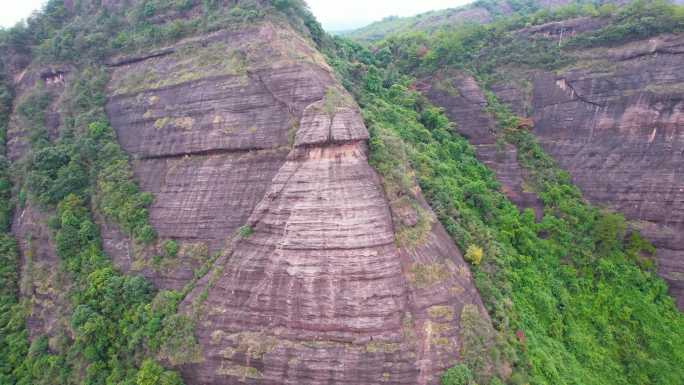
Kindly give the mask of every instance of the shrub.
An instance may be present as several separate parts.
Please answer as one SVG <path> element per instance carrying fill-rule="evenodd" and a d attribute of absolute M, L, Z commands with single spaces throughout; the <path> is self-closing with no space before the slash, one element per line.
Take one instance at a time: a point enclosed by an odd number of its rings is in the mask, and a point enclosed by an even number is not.
<path fill-rule="evenodd" d="M 174 240 L 166 240 L 162 245 L 162 249 L 165 257 L 173 258 L 177 255 L 179 248 L 178 243 Z"/>
<path fill-rule="evenodd" d="M 450 368 L 445 372 L 441 378 L 441 385 L 477 385 L 474 381 L 473 375 L 470 370 L 465 365 L 459 364 Z"/>
<path fill-rule="evenodd" d="M 156 362 L 148 359 L 144 361 L 139 370 L 136 377 L 136 385 L 182 385 L 182 381 L 176 373 L 167 371 Z"/>
<path fill-rule="evenodd" d="M 484 253 L 482 248 L 478 246 L 474 245 L 469 245 L 466 251 L 465 257 L 466 261 L 467 261 L 473 265 L 477 266 L 480 265 L 482 258 Z"/>
<path fill-rule="evenodd" d="M 238 233 L 241 238 L 247 238 L 251 236 L 254 232 L 253 228 L 247 225 L 246 225 L 239 227 Z"/>

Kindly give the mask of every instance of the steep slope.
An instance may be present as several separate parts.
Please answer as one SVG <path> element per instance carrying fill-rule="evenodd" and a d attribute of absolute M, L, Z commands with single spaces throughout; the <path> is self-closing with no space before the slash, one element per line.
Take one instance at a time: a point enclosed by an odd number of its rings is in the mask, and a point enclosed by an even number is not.
<path fill-rule="evenodd" d="M 77 113 L 88 78 L 98 71 L 82 63 L 50 66 L 52 52 L 14 73 L 18 106 L 34 106 L 33 99 L 50 101 L 23 117 L 16 107 L 7 150 L 13 162 L 37 165 L 42 155 L 65 150 L 66 166 L 71 168 L 81 150 L 91 179 L 75 195 L 41 195 L 39 188 L 17 177 L 15 182 L 29 190 L 27 205 L 16 211 L 13 231 L 20 244 L 24 281 L 35 264 L 47 272 L 63 271 L 66 277 L 34 276 L 36 288 L 21 294 L 34 297 L 27 323 L 31 342 L 47 341 L 26 365 L 61 364 L 60 384 L 120 375 L 117 360 L 136 366 L 138 382 L 151 370 L 143 354 L 179 368 L 186 384 L 280 383 L 295 384 L 362 383 L 369 384 L 438 384 L 440 372 L 458 362 L 462 335 L 469 332 L 461 324 L 461 315 L 481 320 L 477 328 L 490 328 L 488 318 L 461 253 L 423 201 L 416 207 L 389 200 L 382 179 L 368 163 L 368 134 L 356 103 L 341 87 L 312 41 L 281 18 L 267 16 L 151 46 L 146 53 L 104 54 L 99 65 L 109 78 L 103 96 L 88 100 L 105 100 L 106 116 L 122 149 L 129 155 L 134 179 L 144 193 L 136 201 L 155 233 L 148 231 L 143 220 L 133 228 L 116 215 L 131 202 L 110 208 L 108 177 L 127 178 L 128 168 L 111 171 L 83 146 L 100 139 L 105 126 L 93 112 Z M 185 337 L 190 324 L 190 339 L 173 345 L 146 331 L 141 349 L 139 333 L 131 347 L 95 356 L 79 344 L 92 343 L 94 324 L 84 323 L 94 308 L 122 338 L 142 321 L 172 340 Z M 143 275 L 162 291 L 145 307 L 134 301 L 135 315 L 111 313 L 109 296 L 144 284 L 132 275 Z M 87 258 L 74 265 L 73 257 L 99 248 L 99 240 L 84 223 L 76 236 L 67 234 L 75 220 L 86 221 L 89 209 L 101 232 L 103 250 L 124 274 L 109 281 L 110 267 L 93 271 Z M 179 14 L 166 10 L 154 21 L 163 26 L 177 17 L 192 19 L 199 8 L 192 6 Z M 164 298 L 179 298 L 181 314 L 157 314 L 169 310 Z M 70 305 L 57 291 L 66 290 L 69 277 L 75 278 Z M 421 238 L 407 243 L 398 234 L 416 228 Z M 128 9 L 120 1 L 104 4 L 113 13 Z M 60 184 L 67 174 L 63 169 L 47 173 Z M 79 249 L 66 242 L 85 242 L 90 235 L 96 238 Z M 110 143 L 99 149 L 103 157 L 117 147 Z M 48 135 L 37 143 L 34 133 L 44 129 Z M 81 12 L 71 2 L 64 3 L 68 12 Z M 29 375 L 36 379 L 57 367 L 46 365 L 52 369 Z M 414 185 L 412 193 L 420 203 L 420 189 Z M 84 139 L 73 147 L 73 134 Z M 79 343 L 68 346 L 68 340 L 75 335 Z M 150 302 L 150 291 L 139 289 Z M 121 346 L 123 339 L 108 344 Z"/>
<path fill-rule="evenodd" d="M 656 245 L 658 272 L 667 281 L 680 309 L 684 308 L 682 289 L 683 260 L 681 233 L 682 182 L 678 171 L 682 160 L 678 158 L 682 125 L 680 76 L 682 62 L 678 55 L 682 42 L 681 34 L 637 41 L 608 49 L 599 48 L 577 52 L 577 63 L 554 73 L 540 71 L 500 70 L 509 72 L 503 79 L 519 78 L 515 81 L 504 80 L 491 86 L 498 97 L 521 116 L 530 116 L 533 132 L 544 149 L 568 171 L 589 201 L 623 213 Z M 443 108 L 459 126 L 459 131 L 477 143 L 492 137 L 492 129 L 473 134 L 469 130 L 487 126 L 463 119 L 467 116 L 487 115 L 485 97 L 478 97 L 479 104 L 469 103 L 462 95 L 473 94 L 472 87 L 463 85 L 462 76 L 439 75 L 448 78 L 432 82 L 428 97 Z M 533 201 L 517 198 L 524 195 L 521 179 L 513 179 L 495 163 L 493 167 L 502 182 L 514 194 L 509 194 L 512 200 L 524 207 L 536 207 Z M 450 83 L 457 92 L 450 94 L 439 90 L 439 84 Z M 514 160 L 508 168 L 517 168 Z M 546 37 L 558 39 L 557 33 Z"/>
<path fill-rule="evenodd" d="M 5 79 L 12 79 L 14 102 L 7 135 L 14 199 L 9 199 L 9 180 L 0 180 L 1 209 L 15 206 L 11 230 L 19 245 L 20 279 L 8 273 L 8 288 L 19 288 L 17 317 L 0 317 L 1 338 L 0 381 L 15 384 L 375 384 L 502 383 L 629 385 L 680 384 L 684 376 L 684 321 L 662 281 L 647 267 L 649 245 L 634 232 L 627 240 L 621 216 L 595 209 L 534 141 L 529 130 L 538 130 L 543 146 L 554 155 L 581 154 L 563 128 L 576 115 L 579 131 L 595 120 L 619 132 L 623 121 L 636 142 L 645 138 L 633 125 L 638 111 L 656 109 L 662 118 L 647 139 L 654 144 L 663 129 L 671 137 L 681 123 L 677 77 L 666 74 L 680 62 L 661 58 L 677 55 L 680 37 L 665 37 L 648 49 L 589 50 L 577 45 L 572 60 L 565 57 L 560 35 L 576 38 L 611 24 L 611 18 L 558 21 L 513 32 L 472 26 L 440 41 L 423 34 L 403 47 L 397 38 L 373 51 L 327 35 L 299 0 L 154 1 L 53 1 L 25 27 L 0 34 Z M 620 94 L 610 94 L 595 70 L 620 56 L 646 77 L 637 83 L 634 73 L 616 64 L 617 73 L 628 75 Z M 3 234 L 1 267 L 17 259 Z M 617 101 L 611 116 L 581 109 Z M 649 83 L 657 86 L 646 98 L 629 99 Z M 530 120 L 516 118 L 497 99 L 497 95 Z M 523 18 L 502 26 L 517 31 L 528 22 Z M 554 62 L 542 70 L 531 65 L 540 58 Z M 489 73 L 463 62 L 481 60 Z M 512 11 L 503 6 L 491 11 L 498 16 Z M 509 61 L 484 60 L 493 52 Z M 519 77 L 516 82 L 504 77 L 507 71 Z M 563 19 L 554 13 L 537 18 Z"/>
<path fill-rule="evenodd" d="M 636 4 L 623 17 L 621 27 L 612 27 L 608 17 L 579 17 L 518 29 L 479 53 L 479 77 L 489 80 L 484 90 L 468 72 L 437 70 L 425 75 L 418 87 L 436 104 L 443 107 L 460 132 L 478 147 L 479 159 L 488 163 L 497 174 L 509 198 L 523 207 L 540 208 L 533 195 L 525 185 L 525 170 L 520 170 L 511 147 L 500 140 L 495 150 L 498 134 L 490 101 L 484 96 L 488 88 L 518 116 L 529 118 L 520 123 L 532 130 L 542 146 L 570 175 L 589 201 L 622 213 L 656 245 L 658 272 L 667 281 L 679 307 L 684 306 L 682 291 L 682 257 L 680 208 L 682 199 L 679 172 L 681 117 L 681 64 L 682 38 L 680 34 L 667 34 L 594 48 L 581 46 L 592 39 L 593 33 L 617 36 L 633 18 L 639 21 L 640 13 L 656 12 L 664 6 L 656 4 L 651 7 Z M 566 38 L 569 48 L 559 48 Z M 523 23 L 512 21 L 512 28 Z"/>
<path fill-rule="evenodd" d="M 23 202 L 15 209 L 11 228 L 12 234 L 17 238 L 20 261 L 21 297 L 29 298 L 31 311 L 26 320 L 30 336 L 35 337 L 41 334 L 53 335 L 64 328 L 66 323 L 63 316 L 69 312 L 68 300 L 63 294 L 68 287 L 68 281 L 58 269 L 59 261 L 47 222 L 50 213 L 40 209 L 38 202 Z M 27 108 L 20 108 L 11 116 L 6 135 L 8 160 L 16 162 L 26 157 L 31 147 L 33 121 L 26 110 L 33 108 L 38 110 L 45 108 L 35 119 L 44 120 L 49 136 L 55 139 L 58 135 L 60 117 L 56 100 L 65 92 L 64 81 L 46 82 L 44 93 L 32 93 L 37 84 L 51 78 L 52 68 L 46 68 L 41 71 L 23 71 L 14 78 L 16 99 L 24 101 L 19 103 Z"/>
<path fill-rule="evenodd" d="M 680 307 L 684 311 L 684 221 L 682 211 L 684 204 L 684 177 L 681 172 L 683 163 L 684 107 L 683 69 L 684 35 L 657 37 L 607 49 L 598 48 L 581 53 L 581 68 L 570 68 L 554 74 L 539 74 L 534 77 L 532 95 L 534 131 L 544 149 L 567 170 L 589 200 L 621 212 L 628 218 L 634 220 L 642 233 L 654 242 L 657 249 L 658 271 L 667 282 Z"/>
<path fill-rule="evenodd" d="M 231 32 L 221 32 L 173 46 L 174 53 L 147 57 L 114 59 L 113 69 L 108 114 L 123 146 L 136 160 L 135 173 L 143 188 L 156 194 L 149 217 L 161 238 L 172 238 L 182 244 L 202 242 L 212 252 L 225 253 L 216 262 L 212 285 L 198 287 L 185 302 L 191 303 L 205 289 L 196 333 L 205 352 L 203 362 L 184 369 L 187 384 L 223 383 L 248 379 L 254 383 L 328 383 L 331 379 L 339 383 L 435 383 L 438 372 L 457 360 L 458 319 L 464 304 L 481 306 L 459 253 L 437 224 L 426 245 L 415 249 L 397 249 L 389 208 L 379 179 L 367 163 L 367 132 L 353 102 L 336 83 L 322 57 L 287 26 L 265 23 Z M 145 269 L 145 274 L 164 287 L 178 288 L 174 281 L 193 276 L 177 265 L 169 272 Z M 115 243 L 105 234 L 105 245 L 122 268 L 131 268 L 130 246 Z M 415 287 L 411 272 L 424 266 L 437 268 L 435 276 Z M 242 225 L 253 233 L 228 250 L 223 247 Z M 444 313 L 430 318 L 430 309 L 441 309 Z"/>
<path fill-rule="evenodd" d="M 450 120 L 456 124 L 457 131 L 466 138 L 475 146 L 478 159 L 495 172 L 498 180 L 503 185 L 503 190 L 509 199 L 521 207 L 534 209 L 538 218 L 541 216 L 543 207 L 536 194 L 525 186 L 525 170 L 518 164 L 516 147 L 497 139 L 496 130 L 497 123 L 493 115 L 486 111 L 487 101 L 483 92 L 474 78 L 468 74 L 456 71 L 439 74 L 423 81 L 418 87 L 432 102 L 443 108 Z"/>
<path fill-rule="evenodd" d="M 512 382 L 548 384 L 587 384 L 680 383 L 682 379 L 682 319 L 664 281 L 656 276 L 653 261 L 655 250 L 617 213 L 590 205 L 580 189 L 573 185 L 571 176 L 558 165 L 535 137 L 535 104 L 549 102 L 553 94 L 537 93 L 533 81 L 575 70 L 611 70 L 613 62 L 589 63 L 590 46 L 601 46 L 595 53 L 604 55 L 606 47 L 682 30 L 681 10 L 668 3 L 640 1 L 623 9 L 570 7 L 551 13 L 520 14 L 483 26 L 468 26 L 433 35 L 408 34 L 393 36 L 366 50 L 352 42 L 339 40 L 338 54 L 352 62 L 334 61 L 359 100 L 376 143 L 387 143 L 384 132 L 391 131 L 409 148 L 411 162 L 426 197 L 453 238 L 468 253 L 480 293 L 501 336 L 515 336 L 503 343 L 504 351 L 514 350 Z M 552 101 L 544 116 L 559 126 L 585 115 L 563 113 Z M 461 365 L 447 372 L 446 383 L 457 383 L 470 374 Z M 489 381 L 476 364 L 466 360 L 467 368 L 477 375 L 477 383 Z M 563 91 L 578 98 L 573 102 L 587 104 L 580 92 Z M 445 109 L 446 117 L 414 90 Z M 482 171 L 472 159 L 487 163 L 491 171 Z M 451 129 L 467 138 L 473 147 L 468 147 Z M 561 131 L 568 142 L 576 133 Z M 503 195 L 519 206 L 513 208 Z M 667 73 L 669 64 L 659 63 Z"/>

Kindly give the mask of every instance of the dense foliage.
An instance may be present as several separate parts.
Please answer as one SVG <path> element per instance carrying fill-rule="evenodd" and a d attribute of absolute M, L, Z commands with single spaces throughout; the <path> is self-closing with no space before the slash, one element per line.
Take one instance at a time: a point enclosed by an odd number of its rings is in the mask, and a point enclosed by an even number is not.
<path fill-rule="evenodd" d="M 639 0 L 629 3 L 623 7 L 618 7 L 615 2 L 603 0 L 576 0 L 563 5 L 549 8 L 534 0 L 478 0 L 464 7 L 440 11 L 434 11 L 411 17 L 390 17 L 353 31 L 346 32 L 342 35 L 358 41 L 376 42 L 400 36 L 423 35 L 432 35 L 445 32 L 452 32 L 457 29 L 485 26 L 468 19 L 454 23 L 452 17 L 460 12 L 466 13 L 474 9 L 485 9 L 492 21 L 486 24 L 486 28 L 511 31 L 535 25 L 577 17 L 597 17 L 611 20 L 609 24 L 595 32 L 581 34 L 570 46 L 591 46 L 647 37 L 662 33 L 678 32 L 684 30 L 684 6 L 665 0 Z"/>
<path fill-rule="evenodd" d="M 435 213 L 462 250 L 482 249 L 483 255 L 471 264 L 476 284 L 492 318 L 498 335 L 480 340 L 496 342 L 483 347 L 489 354 L 472 354 L 483 350 L 461 351 L 466 366 L 449 371 L 443 380 L 443 384 L 498 383 L 505 378 L 507 364 L 513 365 L 513 374 L 504 380 L 514 384 L 678 384 L 684 381 L 684 318 L 676 309 L 664 283 L 652 270 L 653 248 L 635 232 L 630 230 L 621 215 L 601 211 L 585 203 L 568 176 L 543 152 L 530 133 L 518 127 L 517 119 L 489 93 L 489 110 L 500 123 L 500 138 L 518 147 L 519 161 L 529 172 L 528 182 L 544 203 L 544 216 L 538 221 L 531 210 L 519 211 L 501 192 L 493 173 L 475 158 L 474 150 L 462 137 L 455 135 L 447 118 L 412 89 L 412 74 L 425 74 L 447 65 L 471 71 L 486 84 L 492 65 L 476 65 L 486 51 L 492 63 L 503 59 L 488 42 L 498 42 L 496 27 L 470 27 L 432 36 L 414 34 L 381 43 L 371 52 L 352 42 L 337 38 L 337 48 L 328 54 L 344 83 L 358 98 L 371 134 L 371 162 L 383 176 L 393 178 L 387 171 L 402 165 L 407 157 L 419 185 Z M 540 64 L 554 66 L 542 57 Z"/>
<path fill-rule="evenodd" d="M 19 259 L 16 242 L 10 233 L 10 227 L 12 212 L 11 183 L 10 165 L 5 156 L 5 143 L 13 99 L 13 93 L 8 81 L 6 81 L 4 69 L 0 60 L 0 384 L 12 384 L 17 381 L 13 370 L 20 366 L 28 351 L 28 343 L 24 320 L 24 308 L 19 301 L 19 282 L 18 278 L 19 266 Z"/>
<path fill-rule="evenodd" d="M 151 285 L 142 278 L 124 275 L 116 271 L 102 249 L 97 226 L 93 222 L 91 208 L 94 207 L 140 242 L 151 242 L 155 237 L 149 222 L 146 207 L 153 199 L 149 194 L 141 193 L 133 182 L 127 157 L 120 148 L 104 112 L 105 72 L 96 68 L 86 68 L 70 84 L 62 105 L 63 120 L 57 140 L 50 140 L 45 127 L 45 111 L 50 104 L 50 95 L 40 85 L 18 105 L 17 111 L 31 133 L 31 150 L 26 157 L 25 185 L 31 200 L 47 209 L 56 208 L 56 216 L 50 221 L 57 254 L 61 261 L 61 268 L 71 277 L 70 304 L 73 309 L 68 330 L 61 330 L 61 336 L 53 336 L 53 343 L 49 346 L 47 336 L 34 338 L 25 360 L 13 370 L 17 384 L 124 384 L 147 383 L 145 378 L 158 375 L 164 379 L 159 384 L 181 384 L 179 376 L 149 362 L 140 367 L 143 357 L 155 355 L 173 336 L 161 341 L 160 336 L 165 335 L 166 321 L 176 314 L 176 305 L 182 297 L 181 293 L 162 292 L 156 295 Z"/>
<path fill-rule="evenodd" d="M 148 0 L 137 2 L 134 7 L 119 11 L 102 8 L 98 2 L 76 2 L 74 9 L 67 9 L 62 0 L 50 0 L 41 12 L 31 16 L 26 23 L 0 33 L 0 41 L 4 54 L 0 63 L 68 63 L 78 68 L 62 96 L 40 82 L 16 103 L 17 122 L 29 133 L 30 150 L 12 170 L 4 157 L 0 160 L 0 295 L 0 383 L 25 385 L 54 384 L 181 385 L 182 381 L 176 372 L 164 369 L 155 359 L 178 365 L 196 360 L 200 353 L 194 337 L 193 318 L 177 313 L 177 306 L 193 286 L 194 280 L 182 291 L 156 291 L 144 278 L 119 273 L 103 251 L 95 214 L 117 224 L 137 243 L 149 244 L 157 238 L 148 220 L 147 208 L 154 198 L 148 193 L 142 193 L 134 182 L 127 155 L 121 149 L 104 111 L 107 76 L 100 63 L 111 53 L 154 47 L 181 37 L 226 28 L 237 28 L 247 22 L 268 17 L 277 22 L 289 22 L 320 44 L 325 34 L 302 0 L 246 0 L 237 2 L 210 0 Z M 61 309 L 70 318 L 64 327 L 51 331 L 51 335 L 33 337 L 30 346 L 24 325 L 31 304 L 19 303 L 17 246 L 7 233 L 12 205 L 10 178 L 16 182 L 20 206 L 29 203 L 53 215 L 49 222 L 61 272 L 68 277 L 68 309 Z M 12 91 L 0 78 L 0 137 L 4 154 L 4 138 L 12 106 Z M 166 240 L 160 247 L 165 258 L 174 258 L 180 247 L 174 240 Z M 59 128 L 48 126 L 48 110 L 58 110 L 60 114 Z"/>
<path fill-rule="evenodd" d="M 465 253 L 496 330 L 493 334 L 472 319 L 476 335 L 463 336 L 462 363 L 444 373 L 443 384 L 615 384 L 681 384 L 684 380 L 684 321 L 652 267 L 653 248 L 617 214 L 604 212 L 586 204 L 570 180 L 543 151 L 528 132 L 518 129 L 517 118 L 488 93 L 489 110 L 500 122 L 500 138 L 517 146 L 520 164 L 529 171 L 529 182 L 544 204 L 544 216 L 538 221 L 530 210 L 520 211 L 503 195 L 493 173 L 477 160 L 473 149 L 454 129 L 444 114 L 413 90 L 414 76 L 428 74 L 446 66 L 472 72 L 485 86 L 502 64 L 554 69 L 570 62 L 566 49 L 625 41 L 682 28 L 682 8 L 660 1 L 639 1 L 625 8 L 579 2 L 551 11 L 539 10 L 532 1 L 509 1 L 515 14 L 485 26 L 467 25 L 433 34 L 413 33 L 388 38 L 370 50 L 346 40 L 327 37 L 301 0 L 243 1 L 229 8 L 220 0 L 146 0 L 123 12 L 105 11 L 84 0 L 74 11 L 65 9 L 62 1 L 52 0 L 25 24 L 0 34 L 1 47 L 14 55 L 31 55 L 41 62 L 78 64 L 80 75 L 70 83 L 66 94 L 60 99 L 40 85 L 16 103 L 17 117 L 29 132 L 31 148 L 23 163 L 12 167 L 2 156 L 0 166 L 0 384 L 182 384 L 178 374 L 162 367 L 156 359 L 179 365 L 197 356 L 191 319 L 176 313 L 185 292 L 156 292 L 146 280 L 118 272 L 103 251 L 95 217 L 96 213 L 119 225 L 137 243 L 151 243 L 156 237 L 148 222 L 147 207 L 154 198 L 133 184 L 128 158 L 118 145 L 104 112 L 106 75 L 98 63 L 111 53 L 147 49 L 186 36 L 232 27 L 267 17 L 285 20 L 309 35 L 327 54 L 343 83 L 358 99 L 371 135 L 371 163 L 384 177 L 386 189 L 409 192 L 413 183 L 418 183 L 440 221 Z M 70 277 L 68 329 L 55 336 L 38 336 L 29 345 L 24 324 L 26 309 L 18 298 L 16 242 L 7 234 L 12 208 L 10 178 L 16 181 L 20 205 L 26 192 L 31 203 L 54 215 L 50 224 L 62 271 Z M 519 40 L 512 31 L 525 26 L 582 15 L 612 18 L 612 22 L 600 30 L 570 39 L 563 45 L 551 40 Z M 0 78 L 0 142 L 3 146 L 13 94 Z M 63 116 L 59 133 L 47 130 L 46 110 L 58 102 Z M 175 241 L 162 243 L 163 256 L 171 258 L 179 251 Z M 476 4 L 498 15 L 495 3 L 487 0 Z M 249 238 L 253 230 L 243 226 L 238 235 Z M 461 322 L 470 322 L 465 311 Z"/>
<path fill-rule="evenodd" d="M 626 42 L 667 32 L 684 31 L 684 5 L 676 5 L 666 0 L 637 0 L 619 9 L 610 3 L 597 6 L 592 2 L 574 2 L 562 7 L 533 11 L 534 7 L 522 7 L 520 12 L 497 18 L 494 22 L 486 24 L 467 24 L 454 27 L 445 27 L 432 33 L 418 30 L 391 35 L 373 45 L 377 60 L 404 73 L 411 73 L 417 76 L 429 75 L 445 68 L 465 69 L 479 76 L 485 82 L 499 68 L 540 68 L 548 70 L 555 70 L 573 62 L 573 51 L 579 48 Z M 564 39 L 527 36 L 521 31 L 530 26 L 581 16 L 594 17 L 604 21 L 606 25 L 593 31 L 578 34 Z"/>
<path fill-rule="evenodd" d="M 0 43 L 17 52 L 32 53 L 36 61 L 44 63 L 81 62 L 87 63 L 98 62 L 115 53 L 146 50 L 186 37 L 227 28 L 238 28 L 244 24 L 266 19 L 288 22 L 319 44 L 325 34 L 303 0 L 241 0 L 237 1 L 221 0 L 142 0 L 120 10 L 99 5 L 99 1 L 80 1 L 74 3 L 73 9 L 66 9 L 64 0 L 49 0 L 42 10 L 28 18 L 25 24 L 21 23 L 6 32 Z"/>

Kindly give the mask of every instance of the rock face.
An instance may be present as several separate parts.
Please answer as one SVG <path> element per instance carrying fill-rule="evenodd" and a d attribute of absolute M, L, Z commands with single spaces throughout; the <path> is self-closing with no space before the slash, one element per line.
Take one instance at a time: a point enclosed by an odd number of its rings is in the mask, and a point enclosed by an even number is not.
<path fill-rule="evenodd" d="M 172 239 L 184 244 L 197 245 L 211 253 L 221 250 L 229 236 L 245 223 L 252 210 L 263 196 L 275 175 L 285 161 L 304 107 L 323 98 L 332 79 L 327 71 L 314 63 L 322 58 L 292 31 L 287 35 L 273 24 L 260 27 L 231 32 L 220 32 L 210 36 L 183 42 L 164 51 L 165 55 L 119 61 L 127 64 L 113 66 L 110 100 L 106 108 L 122 146 L 135 160 L 136 176 L 143 190 L 153 192 L 156 198 L 150 210 L 151 220 L 161 239 Z M 192 277 L 192 273 L 206 258 L 185 256 L 168 271 L 158 272 L 146 265 L 147 253 L 138 251 L 115 231 L 105 231 L 105 248 L 124 268 L 134 266 L 162 287 L 179 288 Z M 293 58 L 301 53 L 305 59 Z"/>
<path fill-rule="evenodd" d="M 495 84 L 492 91 L 518 115 L 532 117 L 534 125 L 533 131 L 546 151 L 558 161 L 561 167 L 568 171 L 589 202 L 625 213 L 657 247 L 658 272 L 667 281 L 680 309 L 684 309 L 684 177 L 682 170 L 684 158 L 684 35 L 660 37 L 609 49 L 581 50 L 576 52 L 578 64 L 557 73 L 538 71 L 521 75 L 523 82 L 527 79 L 530 90 L 514 82 Z M 499 150 L 501 155 L 494 155 L 491 117 L 483 109 L 485 102 L 482 92 L 472 79 L 462 74 L 452 73 L 431 79 L 424 91 L 431 100 L 444 108 L 451 119 L 457 123 L 457 130 L 475 145 L 478 157 L 494 170 L 508 196 L 521 207 L 539 207 L 534 197 L 524 193 L 524 172 L 518 166 L 512 149 Z M 539 34 L 553 38 L 558 22 L 524 31 L 524 35 Z M 571 20 L 562 27 L 598 28 L 599 24 L 584 25 Z"/>
<path fill-rule="evenodd" d="M 658 271 L 670 286 L 671 293 L 676 297 L 680 309 L 684 309 L 684 175 L 682 166 L 684 162 L 684 35 L 655 38 L 610 49 L 599 49 L 581 53 L 585 68 L 569 69 L 557 75 L 544 73 L 536 75 L 533 83 L 534 131 L 544 148 L 569 172 L 588 200 L 616 209 L 637 222 L 643 234 L 653 241 L 657 248 Z"/>
<path fill-rule="evenodd" d="M 324 60 L 308 43 L 288 27 L 266 22 L 183 42 L 143 57 L 113 58 L 108 114 L 121 144 L 133 157 L 136 177 L 143 189 L 154 193 L 156 199 L 150 209 L 151 221 L 161 239 L 174 239 L 184 246 L 198 245 L 219 256 L 182 305 L 186 312 L 198 317 L 196 333 L 203 351 L 201 361 L 181 366 L 186 384 L 438 384 L 440 372 L 458 361 L 462 311 L 473 311 L 489 323 L 462 256 L 440 224 L 434 222 L 423 243 L 413 247 L 398 247 L 391 212 L 380 178 L 367 162 L 367 132 L 357 106 L 335 80 Z M 112 226 L 104 225 L 105 248 L 123 270 L 139 271 L 163 288 L 179 288 L 191 280 L 193 271 L 207 261 L 184 253 L 168 269 L 149 266 L 150 250 L 140 250 Z"/>
<path fill-rule="evenodd" d="M 454 363 L 458 356 L 459 320 L 464 304 L 480 305 L 477 293 L 473 290 L 467 268 L 444 231 L 437 225 L 423 246 L 411 250 L 397 248 L 389 209 L 377 176 L 367 163 L 365 141 L 360 139 L 338 144 L 329 142 L 295 148 L 274 179 L 269 191 L 253 212 L 248 223 L 255 233 L 238 242 L 231 254 L 215 264 L 215 281 L 200 285 L 187 301 L 195 301 L 203 290 L 208 296 L 200 305 L 201 319 L 197 337 L 205 350 L 205 361 L 187 368 L 186 377 L 199 384 L 223 384 L 241 381 L 257 384 L 277 383 L 292 384 L 381 384 L 436 384 L 438 371 Z M 362 129 L 362 121 L 353 122 Z"/>

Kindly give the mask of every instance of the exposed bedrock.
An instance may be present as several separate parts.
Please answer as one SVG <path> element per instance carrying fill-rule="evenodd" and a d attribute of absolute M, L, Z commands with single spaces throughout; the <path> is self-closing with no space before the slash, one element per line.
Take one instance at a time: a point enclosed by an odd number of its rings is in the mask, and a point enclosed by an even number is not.
<path fill-rule="evenodd" d="M 684 36 L 670 36 L 641 41 L 610 49 L 593 50 L 583 54 L 584 68 L 570 69 L 558 74 L 538 74 L 533 81 L 534 132 L 547 152 L 553 156 L 569 172 L 588 200 L 616 209 L 638 224 L 643 234 L 653 241 L 657 248 L 659 274 L 667 281 L 680 309 L 684 309 Z"/>
<path fill-rule="evenodd" d="M 151 55 L 133 61 L 121 59 L 112 62 L 127 63 L 113 67 L 107 111 L 122 146 L 133 158 L 136 177 L 143 190 L 152 192 L 156 198 L 150 209 L 151 221 L 161 240 L 172 239 L 194 250 L 207 250 L 201 255 L 181 254 L 177 261 L 162 269 L 150 266 L 149 259 L 158 249 L 141 250 L 111 226 L 104 227 L 105 248 L 125 270 L 139 270 L 159 286 L 178 289 L 193 277 L 193 271 L 204 263 L 208 254 L 221 250 L 226 240 L 244 223 L 269 186 L 273 177 L 285 161 L 305 107 L 324 98 L 333 80 L 327 69 L 316 62 L 318 54 L 290 29 L 267 23 L 233 32 L 222 32 L 181 42 L 167 50 L 168 55 Z"/>
<path fill-rule="evenodd" d="M 160 240 L 173 239 L 184 245 L 203 245 L 220 256 L 184 302 L 183 309 L 197 317 L 196 332 L 203 353 L 201 361 L 180 367 L 187 384 L 438 384 L 441 371 L 457 362 L 460 350 L 461 314 L 465 309 L 489 322 L 462 256 L 442 227 L 436 222 L 422 244 L 411 248 L 397 246 L 393 218 L 379 177 L 367 162 L 367 132 L 357 105 L 335 80 L 321 56 L 290 28 L 265 22 L 236 32 L 222 32 L 178 44 L 146 57 L 114 58 L 107 111 L 122 146 L 132 157 L 136 177 L 144 191 L 154 192 L 155 200 L 149 213 Z M 207 261 L 182 252 L 178 261 L 166 268 L 155 268 L 147 262 L 153 250 L 140 250 L 112 226 L 104 224 L 105 247 L 124 270 L 139 271 L 163 288 L 179 288 L 192 279 L 193 271 Z"/>
<path fill-rule="evenodd" d="M 570 173 L 588 201 L 625 213 L 657 247 L 658 272 L 667 281 L 680 309 L 684 309 L 684 126 L 684 36 L 659 37 L 618 47 L 577 51 L 577 64 L 556 73 L 510 71 L 507 81 L 493 85 L 493 91 L 518 114 L 531 117 L 534 122 L 534 132 L 544 149 L 559 162 L 560 166 Z M 478 157 L 491 167 L 511 200 L 523 207 L 539 207 L 536 198 L 524 192 L 524 171 L 518 167 L 513 148 L 496 149 L 491 131 L 493 124 L 491 116 L 483 110 L 485 102 L 481 91 L 473 79 L 457 72 L 432 78 L 424 92 L 435 103 L 445 109 L 449 117 L 458 125 L 456 129 L 475 145 Z"/>
<path fill-rule="evenodd" d="M 379 180 L 367 161 L 365 139 L 357 137 L 349 142 L 309 145 L 295 148 L 274 179 L 271 186 L 248 220 L 254 234 L 239 241 L 230 255 L 218 260 L 213 270 L 185 302 L 199 307 L 198 338 L 204 349 L 204 361 L 185 368 L 185 377 L 198 384 L 232 384 L 240 381 L 253 384 L 437 384 L 439 372 L 457 361 L 459 354 L 460 315 L 465 304 L 473 305 L 486 317 L 468 270 L 459 253 L 441 226 L 435 225 L 424 244 L 414 249 L 399 249 L 396 245 L 390 211 Z M 199 297 L 204 291 L 208 294 L 204 302 Z M 361 129 L 363 123 L 358 119 L 355 123 Z"/>

